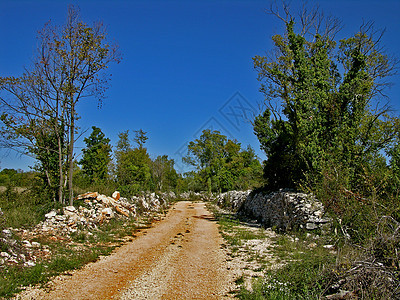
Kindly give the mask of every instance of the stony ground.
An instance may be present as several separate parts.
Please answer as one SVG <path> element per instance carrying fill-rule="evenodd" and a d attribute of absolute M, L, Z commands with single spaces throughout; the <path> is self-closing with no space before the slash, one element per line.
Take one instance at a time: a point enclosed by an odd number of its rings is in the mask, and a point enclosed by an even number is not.
<path fill-rule="evenodd" d="M 175 203 L 164 219 L 153 227 L 141 232 L 137 238 L 118 249 L 111 255 L 87 266 L 80 270 L 56 278 L 44 289 L 31 288 L 18 295 L 16 299 L 218 299 L 232 297 L 230 291 L 236 288 L 234 282 L 238 275 L 231 263 L 228 263 L 229 258 L 225 249 L 224 242 L 218 230 L 218 226 L 212 215 L 205 207 L 205 203 L 194 203 L 187 201 Z"/>

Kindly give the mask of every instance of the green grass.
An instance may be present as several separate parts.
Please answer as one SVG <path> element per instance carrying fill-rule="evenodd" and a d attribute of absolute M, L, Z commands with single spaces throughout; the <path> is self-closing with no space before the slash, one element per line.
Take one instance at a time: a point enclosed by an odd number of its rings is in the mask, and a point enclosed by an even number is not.
<path fill-rule="evenodd" d="M 32 267 L 9 266 L 0 270 L 0 298 L 8 298 L 21 291 L 23 286 L 43 284 L 47 282 L 53 277 L 68 271 L 80 268 L 86 264 L 97 260 L 100 255 L 108 255 L 115 247 L 95 247 L 81 251 L 74 251 L 71 249 L 59 246 L 60 253 L 49 261 L 44 261 Z"/>
<path fill-rule="evenodd" d="M 42 236 L 33 240 L 50 249 L 52 254 L 51 259 L 38 262 L 36 266 L 31 267 L 11 266 L 0 268 L 0 298 L 9 298 L 21 291 L 23 286 L 34 285 L 42 285 L 48 282 L 53 277 L 71 270 L 78 269 L 90 262 L 94 262 L 101 256 L 109 255 L 115 248 L 121 246 L 124 241 L 123 237 L 129 236 L 133 236 L 137 229 L 148 228 L 152 220 L 149 216 L 144 219 L 140 220 L 140 227 L 136 227 L 138 223 L 132 219 L 128 220 L 124 219 L 112 219 L 95 230 L 90 232 L 86 230 L 79 230 L 72 234 L 70 241 L 53 240 L 46 236 Z"/>
<path fill-rule="evenodd" d="M 19 228 L 24 227 L 24 228 L 33 226 L 40 221 L 40 216 L 37 212 L 37 206 L 31 196 L 29 191 L 26 190 L 21 192 L 15 191 L 13 187 L 9 187 L 4 191 L 0 193 L 0 207 L 4 213 L 4 220 L 2 226 L 7 227 Z"/>
<path fill-rule="evenodd" d="M 260 279 L 254 283 L 252 293 L 242 288 L 238 296 L 241 299 L 320 299 L 326 289 L 329 285 L 333 275 L 332 271 L 335 261 L 335 256 L 323 247 L 324 242 L 322 239 L 316 240 L 303 234 L 299 234 L 296 239 L 287 235 L 279 235 L 276 239 L 276 245 L 273 249 L 275 255 L 285 262 L 284 266 L 276 270 L 268 270 L 265 274 L 265 279 Z M 315 243 L 315 247 L 309 247 L 310 243 Z"/>
<path fill-rule="evenodd" d="M 208 209 L 211 209 L 216 217 L 220 226 L 220 231 L 224 238 L 231 246 L 232 252 L 238 251 L 241 248 L 248 251 L 249 256 L 248 261 L 255 260 L 262 264 L 261 270 L 264 270 L 264 278 L 260 278 L 253 280 L 252 287 L 252 291 L 245 289 L 243 284 L 244 280 L 242 277 L 237 280 L 237 284 L 241 285 L 240 289 L 236 296 L 240 299 L 250 299 L 254 300 L 261 299 L 319 299 L 329 284 L 332 277 L 332 271 L 335 261 L 335 256 L 322 246 L 331 243 L 330 237 L 321 237 L 317 238 L 313 235 L 308 235 L 304 232 L 296 232 L 289 235 L 280 234 L 272 239 L 275 245 L 272 249 L 276 261 L 284 263 L 282 267 L 278 269 L 273 269 L 269 268 L 271 262 L 267 261 L 243 246 L 247 240 L 266 238 L 265 231 L 261 228 L 258 230 L 250 230 L 242 227 L 243 222 L 236 215 L 221 213 L 210 205 Z M 314 247 L 309 247 L 312 242 Z"/>

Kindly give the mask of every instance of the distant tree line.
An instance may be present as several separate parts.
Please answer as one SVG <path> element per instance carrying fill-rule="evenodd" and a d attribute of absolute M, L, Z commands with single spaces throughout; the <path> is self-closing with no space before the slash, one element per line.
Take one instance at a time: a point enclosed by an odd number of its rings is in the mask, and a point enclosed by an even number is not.
<path fill-rule="evenodd" d="M 166 155 L 161 155 L 152 159 L 145 146 L 148 136 L 142 129 L 134 131 L 134 137 L 131 141 L 129 130 L 121 132 L 114 152 L 109 140 L 99 128 L 93 126 L 91 135 L 84 139 L 86 146 L 82 151 L 83 155 L 76 168 L 74 179 L 78 186 L 84 187 L 95 186 L 101 189 L 101 185 L 117 189 L 125 195 L 131 195 L 146 191 L 154 191 L 158 192 L 171 191 L 179 192 L 190 191 L 224 192 L 229 190 L 238 189 L 242 190 L 249 189 L 259 186 L 262 179 L 262 167 L 253 150 L 249 145 L 244 151 L 237 141 L 228 140 L 226 136 L 217 131 L 204 130 L 200 138 L 189 143 L 188 154 L 183 160 L 196 169 L 180 175 L 175 169 L 175 161 Z"/>
<path fill-rule="evenodd" d="M 78 186 L 84 187 L 105 185 L 110 189 L 117 189 L 125 196 L 136 194 L 142 191 L 164 191 L 175 190 L 179 176 L 174 167 L 174 159 L 169 159 L 167 155 L 158 156 L 154 159 L 151 158 L 145 145 L 148 138 L 146 133 L 142 129 L 134 131 L 135 135 L 133 139 L 134 145 L 132 145 L 128 130 L 118 134 L 119 139 L 113 154 L 110 139 L 107 139 L 99 127 L 92 126 L 92 132 L 89 137 L 84 139 L 86 146 L 82 151 L 82 158 L 78 163 L 81 167 L 77 166 L 74 179 Z"/>
<path fill-rule="evenodd" d="M 196 169 L 186 174 L 188 189 L 193 190 L 199 190 L 219 193 L 231 190 L 245 190 L 254 188 L 261 185 L 262 177 L 262 166 L 253 149 L 249 146 L 245 149 L 241 149 L 241 145 L 238 141 L 229 139 L 218 131 L 213 131 L 206 129 L 199 138 L 189 143 L 188 148 L 188 153 L 182 160 Z"/>

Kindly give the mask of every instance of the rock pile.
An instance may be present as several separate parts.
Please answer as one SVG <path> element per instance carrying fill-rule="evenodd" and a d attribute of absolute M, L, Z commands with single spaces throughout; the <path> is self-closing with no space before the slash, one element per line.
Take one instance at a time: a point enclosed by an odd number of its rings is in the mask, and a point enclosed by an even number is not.
<path fill-rule="evenodd" d="M 176 197 L 174 193 L 165 193 L 160 195 L 153 193 L 143 193 L 130 199 L 121 197 L 120 193 L 116 191 L 111 197 L 94 192 L 90 192 L 80 195 L 75 198 L 76 203 L 82 202 L 79 207 L 71 206 L 67 206 L 60 210 L 53 210 L 45 215 L 45 220 L 41 222 L 35 227 L 29 230 L 23 229 L 5 229 L 0 231 L 0 267 L 4 265 L 15 265 L 34 266 L 38 257 L 44 258 L 50 256 L 51 252 L 48 246 L 26 240 L 43 234 L 51 236 L 50 239 L 56 240 L 61 239 L 66 240 L 70 240 L 71 234 L 80 230 L 85 230 L 89 235 L 100 225 L 114 218 L 124 218 L 135 217 L 148 214 L 166 209 L 170 200 Z M 21 240 L 14 238 L 14 233 L 23 238 Z M 3 214 L 0 208 L 0 219 Z"/>
<path fill-rule="evenodd" d="M 189 192 L 184 192 L 180 194 L 179 194 L 178 198 L 184 200 L 210 200 L 210 196 L 208 193 L 204 192 L 195 192 L 191 191 Z"/>
<path fill-rule="evenodd" d="M 120 216 L 128 217 L 131 216 L 136 216 L 136 209 L 134 205 L 128 202 L 126 198 L 121 198 L 119 193 L 115 192 L 112 198 L 95 192 L 89 192 L 78 196 L 74 200 L 83 200 L 83 204 L 77 208 L 73 206 L 66 206 L 60 211 L 53 210 L 45 215 L 46 219 L 37 225 L 37 229 L 38 229 L 44 232 L 56 232 L 59 234 L 66 234 L 77 231 L 78 227 L 81 228 L 95 229 L 99 225 L 112 218 Z"/>
<path fill-rule="evenodd" d="M 41 245 L 37 242 L 30 242 L 26 240 L 18 241 L 14 238 L 13 233 L 10 229 L 3 229 L 0 233 L 1 238 L 0 239 L 1 250 L 0 255 L 0 267 L 6 264 L 9 265 L 15 265 L 34 266 L 36 261 L 36 257 L 33 253 L 35 249 L 38 249 Z"/>
<path fill-rule="evenodd" d="M 156 212 L 166 208 L 170 199 L 175 197 L 174 193 L 166 194 L 144 193 L 139 196 L 133 196 L 130 201 L 126 198 L 121 197 L 119 192 L 115 191 L 111 197 L 94 192 L 90 192 L 77 196 L 74 200 L 83 200 L 85 205 L 78 208 L 71 206 L 64 207 L 62 213 L 53 210 L 45 215 L 46 220 L 39 223 L 37 227 L 44 232 L 55 231 L 59 234 L 66 234 L 77 231 L 80 228 L 95 229 L 99 225 L 113 218 L 135 217 L 139 214 L 144 214 L 152 212 Z"/>
<path fill-rule="evenodd" d="M 325 212 L 322 203 L 312 196 L 307 194 L 290 192 L 281 190 L 281 191 L 268 194 L 259 193 L 252 195 L 249 190 L 244 192 L 236 191 L 228 192 L 217 196 L 218 205 L 236 211 L 240 214 L 256 219 L 267 227 L 273 227 L 284 231 L 297 228 L 304 228 L 308 230 L 320 229 L 324 231 L 330 229 L 331 220 L 325 217 Z"/>
<path fill-rule="evenodd" d="M 135 196 L 131 199 L 135 206 L 135 210 L 137 210 L 139 214 L 140 213 L 144 213 L 155 212 L 163 210 L 167 207 L 170 200 L 176 198 L 176 196 L 174 192 L 171 192 L 167 193 L 162 193 L 161 195 L 154 193 L 144 193 L 139 196 Z"/>

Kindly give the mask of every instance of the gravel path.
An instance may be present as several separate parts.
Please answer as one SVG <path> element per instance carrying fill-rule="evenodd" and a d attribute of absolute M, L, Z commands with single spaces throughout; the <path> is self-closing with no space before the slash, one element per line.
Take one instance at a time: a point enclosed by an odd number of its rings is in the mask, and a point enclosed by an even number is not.
<path fill-rule="evenodd" d="M 113 254 L 74 272 L 72 276 L 58 276 L 51 284 L 50 290 L 34 289 L 19 295 L 17 299 L 220 299 L 229 297 L 228 293 L 234 286 L 234 274 L 228 270 L 225 253 L 221 248 L 223 240 L 218 231 L 218 225 L 213 220 L 212 216 L 206 209 L 204 203 L 194 203 L 185 201 L 176 203 L 170 210 L 164 220 L 142 233 L 131 242 L 116 250 Z"/>

